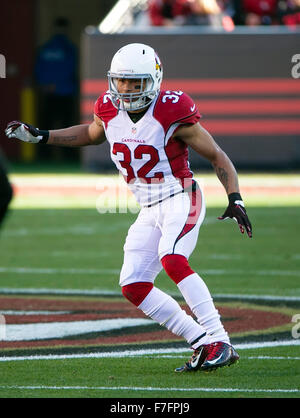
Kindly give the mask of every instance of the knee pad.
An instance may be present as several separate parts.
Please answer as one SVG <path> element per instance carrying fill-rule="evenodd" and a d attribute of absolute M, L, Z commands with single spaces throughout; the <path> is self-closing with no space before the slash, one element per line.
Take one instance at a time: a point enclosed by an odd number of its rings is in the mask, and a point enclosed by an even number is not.
<path fill-rule="evenodd" d="M 133 283 L 122 287 L 122 294 L 132 303 L 137 306 L 139 306 L 148 294 L 152 289 L 153 288 L 153 284 L 149 282 L 136 282 L 138 283 Z"/>
<path fill-rule="evenodd" d="M 177 284 L 186 277 L 192 274 L 194 274 L 194 272 L 190 267 L 187 258 L 181 255 L 175 254 L 170 254 L 165 256 L 164 256 L 161 261 L 162 264 L 164 269 L 170 278 Z"/>

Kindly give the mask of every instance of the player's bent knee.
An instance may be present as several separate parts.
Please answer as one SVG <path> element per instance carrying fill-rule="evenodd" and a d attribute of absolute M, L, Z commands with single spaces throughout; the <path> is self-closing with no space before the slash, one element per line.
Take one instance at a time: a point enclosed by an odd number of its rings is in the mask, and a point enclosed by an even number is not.
<path fill-rule="evenodd" d="M 175 254 L 171 254 L 163 257 L 161 261 L 162 264 L 164 269 L 170 278 L 177 284 L 186 277 L 194 273 L 194 272 L 190 267 L 187 258 L 181 255 Z"/>
<path fill-rule="evenodd" d="M 148 294 L 152 289 L 153 288 L 153 284 L 149 282 L 136 282 L 138 283 L 133 283 L 122 287 L 122 294 L 132 303 L 137 306 L 139 306 Z"/>

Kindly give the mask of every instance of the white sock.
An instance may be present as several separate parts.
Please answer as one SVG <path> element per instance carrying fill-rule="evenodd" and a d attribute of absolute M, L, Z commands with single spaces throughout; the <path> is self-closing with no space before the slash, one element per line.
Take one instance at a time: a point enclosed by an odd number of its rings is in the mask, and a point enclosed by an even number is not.
<path fill-rule="evenodd" d="M 230 343 L 230 339 L 221 322 L 219 313 L 215 307 L 210 293 L 206 285 L 200 276 L 196 273 L 188 276 L 178 283 L 178 287 L 184 298 L 192 311 L 197 318 L 198 322 L 203 326 L 210 338 L 210 343 L 221 341 L 228 343 Z"/>
<path fill-rule="evenodd" d="M 173 298 L 154 286 L 146 297 L 138 307 L 140 309 L 149 317 L 165 327 L 176 335 L 181 336 L 195 349 L 199 347 L 200 345 L 208 343 L 208 338 L 205 329 L 192 318 L 191 316 L 187 314 Z"/>

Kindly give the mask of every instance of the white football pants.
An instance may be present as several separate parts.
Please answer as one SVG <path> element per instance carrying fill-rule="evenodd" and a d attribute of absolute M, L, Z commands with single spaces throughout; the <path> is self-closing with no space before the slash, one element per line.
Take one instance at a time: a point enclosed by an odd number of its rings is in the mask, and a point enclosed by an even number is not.
<path fill-rule="evenodd" d="M 185 256 L 187 260 L 195 248 L 197 241 L 200 227 L 204 220 L 206 208 L 201 189 L 195 190 L 197 191 L 180 193 L 153 206 L 142 208 L 135 222 L 129 229 L 124 248 L 124 260 L 120 277 L 120 285 L 122 286 L 137 282 L 149 282 L 153 283 L 156 277 L 162 268 L 160 260 L 167 254 L 177 254 Z"/>

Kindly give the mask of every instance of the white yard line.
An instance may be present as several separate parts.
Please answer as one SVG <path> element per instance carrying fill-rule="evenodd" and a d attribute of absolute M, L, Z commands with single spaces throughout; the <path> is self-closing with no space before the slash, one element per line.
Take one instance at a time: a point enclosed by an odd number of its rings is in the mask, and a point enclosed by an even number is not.
<path fill-rule="evenodd" d="M 251 360 L 296 360 L 300 360 L 300 357 L 284 356 L 244 356 L 243 354 L 242 359 L 242 360 L 246 360 L 244 359 Z M 186 358 L 186 355 L 176 355 L 168 354 L 166 355 L 160 355 L 159 358 L 177 358 Z M 147 358 L 157 358 L 156 356 L 150 357 L 152 356 L 147 356 Z"/>
<path fill-rule="evenodd" d="M 54 274 L 83 274 L 88 275 L 109 274 L 120 274 L 120 269 L 90 269 L 68 268 L 40 268 L 18 267 L 0 267 L 0 273 L 28 274 L 45 274 L 49 275 Z"/>
<path fill-rule="evenodd" d="M 27 316 L 34 315 L 61 315 L 70 314 L 73 312 L 71 311 L 60 311 L 40 310 L 31 310 L 33 311 L 27 310 L 4 310 L 0 309 L 0 315 L 23 315 Z"/>
<path fill-rule="evenodd" d="M 24 266 L 16 267 L 8 267 L 2 266 L 0 269 L 0 273 L 30 274 L 58 274 L 62 273 L 79 274 L 104 274 L 108 273 L 119 274 L 121 269 L 95 269 L 73 268 L 54 268 L 46 267 L 42 268 L 22 267 Z M 284 276 L 282 277 L 290 276 L 299 277 L 300 279 L 300 274 L 299 270 L 251 270 L 246 273 L 256 276 Z M 232 270 L 224 269 L 208 269 L 204 270 L 201 270 L 201 274 L 208 275 L 231 275 L 244 275 L 246 271 L 237 269 Z"/>
<path fill-rule="evenodd" d="M 113 390 L 121 391 L 119 390 L 134 391 L 142 391 L 153 392 L 157 391 L 180 392 L 231 392 L 264 393 L 296 393 L 300 392 L 300 389 L 262 389 L 240 388 L 218 388 L 196 387 L 192 388 L 176 387 L 146 387 L 124 386 L 116 387 L 118 386 L 47 386 L 43 385 L 27 386 L 16 385 L 12 386 L 0 386 L 0 389 L 7 389 L 30 390 L 101 390 L 99 391 L 108 390 Z"/>
<path fill-rule="evenodd" d="M 116 352 L 102 352 L 75 354 L 51 355 L 36 355 L 28 356 L 0 357 L 0 362 L 20 361 L 29 360 L 55 360 L 78 359 L 112 358 L 121 358 L 143 356 L 147 355 L 162 354 L 168 354 L 175 353 L 173 354 L 185 353 L 190 354 L 192 351 L 185 348 L 169 348 L 164 349 L 151 349 L 131 350 L 127 350 Z M 300 346 L 300 339 L 296 340 L 289 340 L 270 342 L 237 344 L 235 347 L 238 350 L 249 349 L 253 349 L 269 347 L 292 346 Z"/>
<path fill-rule="evenodd" d="M 254 359 L 261 360 L 300 360 L 300 357 L 282 356 L 248 356 L 250 357 L 245 357 L 246 359 L 250 359 L 250 360 Z"/>

